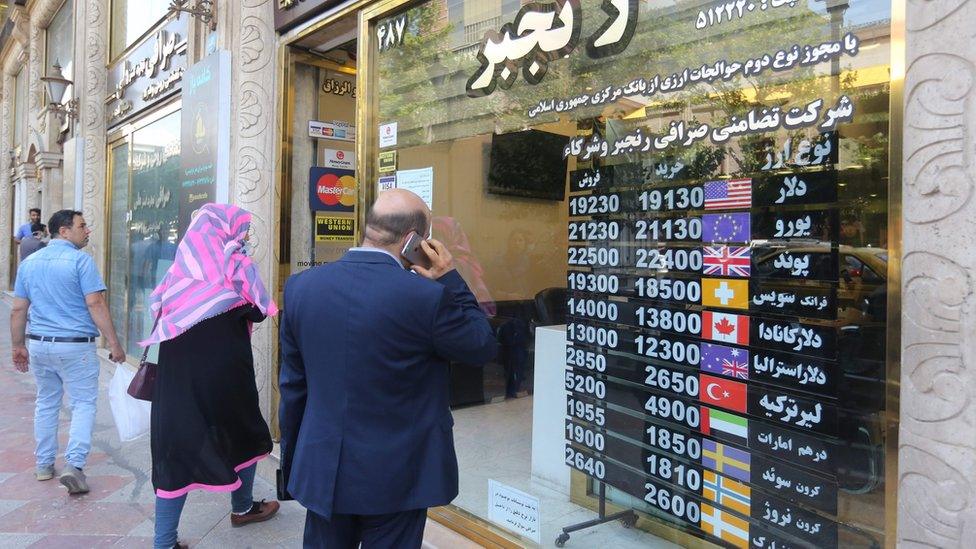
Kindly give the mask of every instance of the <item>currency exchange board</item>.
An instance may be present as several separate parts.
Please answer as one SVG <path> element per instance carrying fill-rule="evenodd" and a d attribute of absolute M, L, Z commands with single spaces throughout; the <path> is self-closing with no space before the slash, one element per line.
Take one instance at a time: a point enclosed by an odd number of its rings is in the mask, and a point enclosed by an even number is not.
<path fill-rule="evenodd" d="M 641 512 L 721 546 L 781 548 L 879 547 L 884 546 L 886 365 L 888 88 L 845 83 L 844 62 L 827 60 L 819 75 L 804 83 L 785 77 L 767 89 L 693 88 L 713 66 L 692 63 L 666 78 L 644 78 L 558 100 L 539 100 L 528 116 L 577 111 L 579 103 L 601 104 L 621 97 L 675 93 L 676 100 L 645 103 L 640 117 L 576 119 L 576 133 L 565 146 L 564 157 L 570 160 L 567 238 L 566 465 L 633 498 Z M 858 59 L 869 34 L 864 28 L 841 32 L 839 23 L 832 34 L 836 41 L 821 51 Z M 766 57 L 786 63 L 793 53 L 810 60 L 812 48 L 800 45 Z M 668 22 L 704 13 L 707 28 L 714 10 L 669 12 Z M 731 89 L 743 100 L 732 108 L 726 102 Z"/>

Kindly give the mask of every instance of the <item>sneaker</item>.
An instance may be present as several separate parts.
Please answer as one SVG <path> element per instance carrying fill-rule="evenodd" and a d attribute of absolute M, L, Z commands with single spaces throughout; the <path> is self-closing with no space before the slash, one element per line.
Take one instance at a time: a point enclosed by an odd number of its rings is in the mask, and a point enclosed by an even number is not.
<path fill-rule="evenodd" d="M 35 476 L 36 480 L 40 481 L 44 481 L 52 479 L 55 474 L 54 464 L 50 465 L 42 466 L 36 466 Z"/>
<path fill-rule="evenodd" d="M 277 501 L 266 502 L 262 500 L 253 503 L 252 508 L 247 512 L 243 514 L 231 514 L 231 521 L 233 527 L 243 526 L 250 523 L 257 522 L 261 522 L 270 519 L 276 514 L 279 509 L 280 505 Z"/>
<path fill-rule="evenodd" d="M 172 549 L 188 549 L 189 545 L 185 543 L 177 542 L 173 547 Z"/>
<path fill-rule="evenodd" d="M 69 494 L 81 494 L 89 492 L 89 488 L 87 484 L 85 475 L 81 470 L 69 464 L 65 468 L 59 478 L 60 483 L 67 488 Z"/>

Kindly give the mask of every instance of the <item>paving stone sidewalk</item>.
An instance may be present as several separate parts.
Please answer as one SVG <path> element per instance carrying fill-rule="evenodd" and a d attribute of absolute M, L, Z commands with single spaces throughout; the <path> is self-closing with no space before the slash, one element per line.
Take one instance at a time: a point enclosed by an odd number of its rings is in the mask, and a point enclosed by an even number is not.
<path fill-rule="evenodd" d="M 85 471 L 92 492 L 79 496 L 69 496 L 56 479 L 40 482 L 34 480 L 33 419 L 35 387 L 33 375 L 15 372 L 10 358 L 9 305 L 0 301 L 0 548 L 64 548 L 119 547 L 146 548 L 152 546 L 154 500 L 150 477 L 150 453 L 148 435 L 131 442 L 120 442 L 109 407 L 106 390 L 116 367 L 103 360 L 99 383 L 100 391 L 92 451 Z M 279 514 L 267 522 L 239 528 L 230 527 L 230 495 L 198 491 L 191 492 L 181 518 L 180 539 L 195 548 L 258 548 L 301 547 L 305 510 L 295 502 L 283 502 Z M 457 548 L 478 546 L 429 520 L 424 548 Z M 71 413 L 65 406 L 61 413 L 60 446 L 56 468 L 60 473 Z M 274 499 L 274 487 L 259 475 L 255 483 L 255 499 Z M 273 465 L 265 462 L 263 474 L 267 474 Z"/>

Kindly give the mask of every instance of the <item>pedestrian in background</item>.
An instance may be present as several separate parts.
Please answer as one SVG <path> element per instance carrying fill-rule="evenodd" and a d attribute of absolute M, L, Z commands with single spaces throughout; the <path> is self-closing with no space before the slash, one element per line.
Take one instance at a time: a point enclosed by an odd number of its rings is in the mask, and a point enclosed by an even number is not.
<path fill-rule="evenodd" d="M 154 330 L 142 346 L 160 343 L 151 417 L 152 479 L 156 495 L 154 548 L 184 547 L 177 540 L 178 525 L 188 491 L 196 489 L 231 493 L 231 525 L 238 526 L 269 519 L 279 510 L 279 502 L 253 501 L 252 491 L 257 461 L 267 456 L 273 447 L 270 433 L 259 407 L 250 337 L 253 324 L 277 313 L 277 307 L 264 288 L 256 266 L 244 251 L 252 216 L 236 206 L 206 204 L 195 215 L 176 252 L 176 259 L 150 297 L 150 310 L 156 319 Z"/>
<path fill-rule="evenodd" d="M 498 348 L 486 315 L 454 266 L 450 251 L 436 239 L 420 243 L 431 263 L 428 269 L 412 263 L 400 253 L 413 234 L 426 235 L 431 224 L 430 211 L 417 194 L 395 189 L 382 192 L 367 217 L 364 242 L 337 261 L 290 277 L 285 288 L 285 312 L 281 325 L 280 421 L 283 488 L 307 508 L 304 547 L 383 549 L 420 549 L 428 507 L 448 504 L 458 494 L 458 471 L 449 406 L 449 361 L 478 364 L 492 360 Z"/>
<path fill-rule="evenodd" d="M 41 210 L 38 208 L 31 208 L 29 211 L 29 221 L 18 227 L 13 236 L 15 242 L 18 244 L 24 239 L 31 235 L 32 231 L 32 225 L 41 223 Z"/>
<path fill-rule="evenodd" d="M 91 257 L 80 250 L 88 244 L 90 231 L 81 212 L 62 209 L 53 215 L 48 224 L 54 237 L 49 245 L 26 258 L 17 272 L 11 321 L 13 363 L 18 371 L 26 372 L 32 364 L 37 386 L 34 426 L 36 443 L 36 478 L 41 481 L 53 478 L 55 459 L 58 449 L 58 423 L 64 388 L 68 391 L 72 410 L 69 439 L 65 454 L 66 464 L 59 480 L 72 495 L 88 492 L 89 488 L 83 471 L 90 449 L 98 392 L 99 361 L 96 352 L 95 338 L 101 333 L 110 351 L 111 361 L 123 361 L 125 356 L 112 323 L 105 296 L 106 287 Z M 30 334 L 26 334 L 29 347 L 24 344 L 28 311 L 30 315 Z"/>
<path fill-rule="evenodd" d="M 19 259 L 22 261 L 35 252 L 39 250 L 47 245 L 46 238 L 47 234 L 45 225 L 40 223 L 31 224 L 31 235 L 21 240 L 19 250 Z"/>

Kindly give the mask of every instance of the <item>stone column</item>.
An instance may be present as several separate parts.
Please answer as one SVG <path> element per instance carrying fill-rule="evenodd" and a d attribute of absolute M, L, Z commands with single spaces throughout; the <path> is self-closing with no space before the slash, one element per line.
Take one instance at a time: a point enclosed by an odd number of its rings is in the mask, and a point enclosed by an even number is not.
<path fill-rule="evenodd" d="M 13 116 L 14 78 L 5 70 L 2 74 L 2 103 L 0 103 L 0 289 L 6 290 L 12 288 L 11 273 L 11 256 L 13 251 L 12 236 L 14 229 L 12 215 L 13 190 L 12 181 L 10 176 L 12 167 L 11 158 L 8 152 L 12 146 L 11 134 L 13 126 Z"/>
<path fill-rule="evenodd" d="M 274 165 L 277 129 L 274 100 L 276 87 L 275 68 L 276 37 L 273 26 L 274 12 L 272 0 L 244 0 L 240 2 L 225 2 L 220 5 L 219 26 L 220 46 L 229 48 L 233 55 L 232 84 L 231 172 L 230 191 L 231 202 L 253 213 L 252 229 L 255 259 L 266 287 L 274 294 L 278 286 L 277 220 L 279 215 Z M 277 386 L 272 374 L 277 342 L 277 318 L 260 323 L 252 336 L 256 375 L 262 409 L 268 419 L 273 419 L 277 411 L 270 408 L 271 394 Z"/>
<path fill-rule="evenodd" d="M 83 29 L 85 49 L 81 52 L 84 56 L 77 65 L 75 81 L 80 102 L 80 117 L 77 126 L 84 140 L 84 157 L 74 160 L 84 162 L 82 210 L 87 220 L 97 226 L 91 237 L 89 248 L 101 273 L 105 273 L 105 248 L 108 244 L 108 224 L 105 210 L 107 165 L 106 160 L 106 136 L 105 105 L 107 72 L 106 65 L 109 42 L 109 0 L 82 0 L 76 13 L 80 19 L 76 28 Z"/>
<path fill-rule="evenodd" d="M 47 151 L 36 153 L 35 165 L 41 174 L 41 185 L 43 192 L 40 207 L 44 216 L 49 216 L 60 209 L 70 207 L 63 204 L 63 185 L 62 154 L 58 152 L 51 152 Z"/>
<path fill-rule="evenodd" d="M 63 120 L 47 108 L 50 101 L 43 83 L 39 78 L 52 73 L 54 60 L 46 61 L 46 31 L 54 17 L 63 4 L 62 0 L 36 0 L 30 11 L 31 40 L 30 44 L 31 58 L 31 111 L 29 119 L 33 127 L 31 131 L 31 142 L 36 144 L 36 153 L 34 162 L 39 172 L 39 183 L 42 193 L 40 204 L 44 218 L 62 208 L 63 184 L 62 157 L 62 145 L 58 142 Z M 64 64 L 68 61 L 61 58 L 60 63 Z M 74 88 L 69 91 L 74 94 Z"/>
<path fill-rule="evenodd" d="M 12 240 L 15 225 L 26 212 L 18 213 L 13 212 L 15 171 L 17 161 L 10 153 L 13 146 L 14 112 L 14 102 L 16 93 L 15 77 L 26 61 L 29 28 L 25 8 L 11 5 L 9 16 L 14 25 L 7 57 L 2 60 L 3 93 L 2 106 L 2 129 L 0 155 L 0 240 L 0 288 L 11 289 L 13 285 L 13 268 L 16 263 L 16 248 Z"/>
<path fill-rule="evenodd" d="M 976 171 L 976 45 L 972 29 L 976 16 L 976 2 L 965 0 L 907 0 L 907 53 L 904 92 L 903 211 L 901 386 L 898 487 L 898 545 L 904 547 L 972 547 L 976 536 L 976 300 L 973 289 L 976 272 L 976 200 L 973 196 Z"/>
<path fill-rule="evenodd" d="M 315 163 L 314 139 L 308 136 L 308 120 L 318 120 L 318 69 L 308 65 L 296 64 L 293 71 L 294 100 L 292 110 L 292 118 L 291 205 L 291 272 L 296 273 L 309 268 L 312 255 L 313 220 L 309 206 L 307 173 Z"/>

